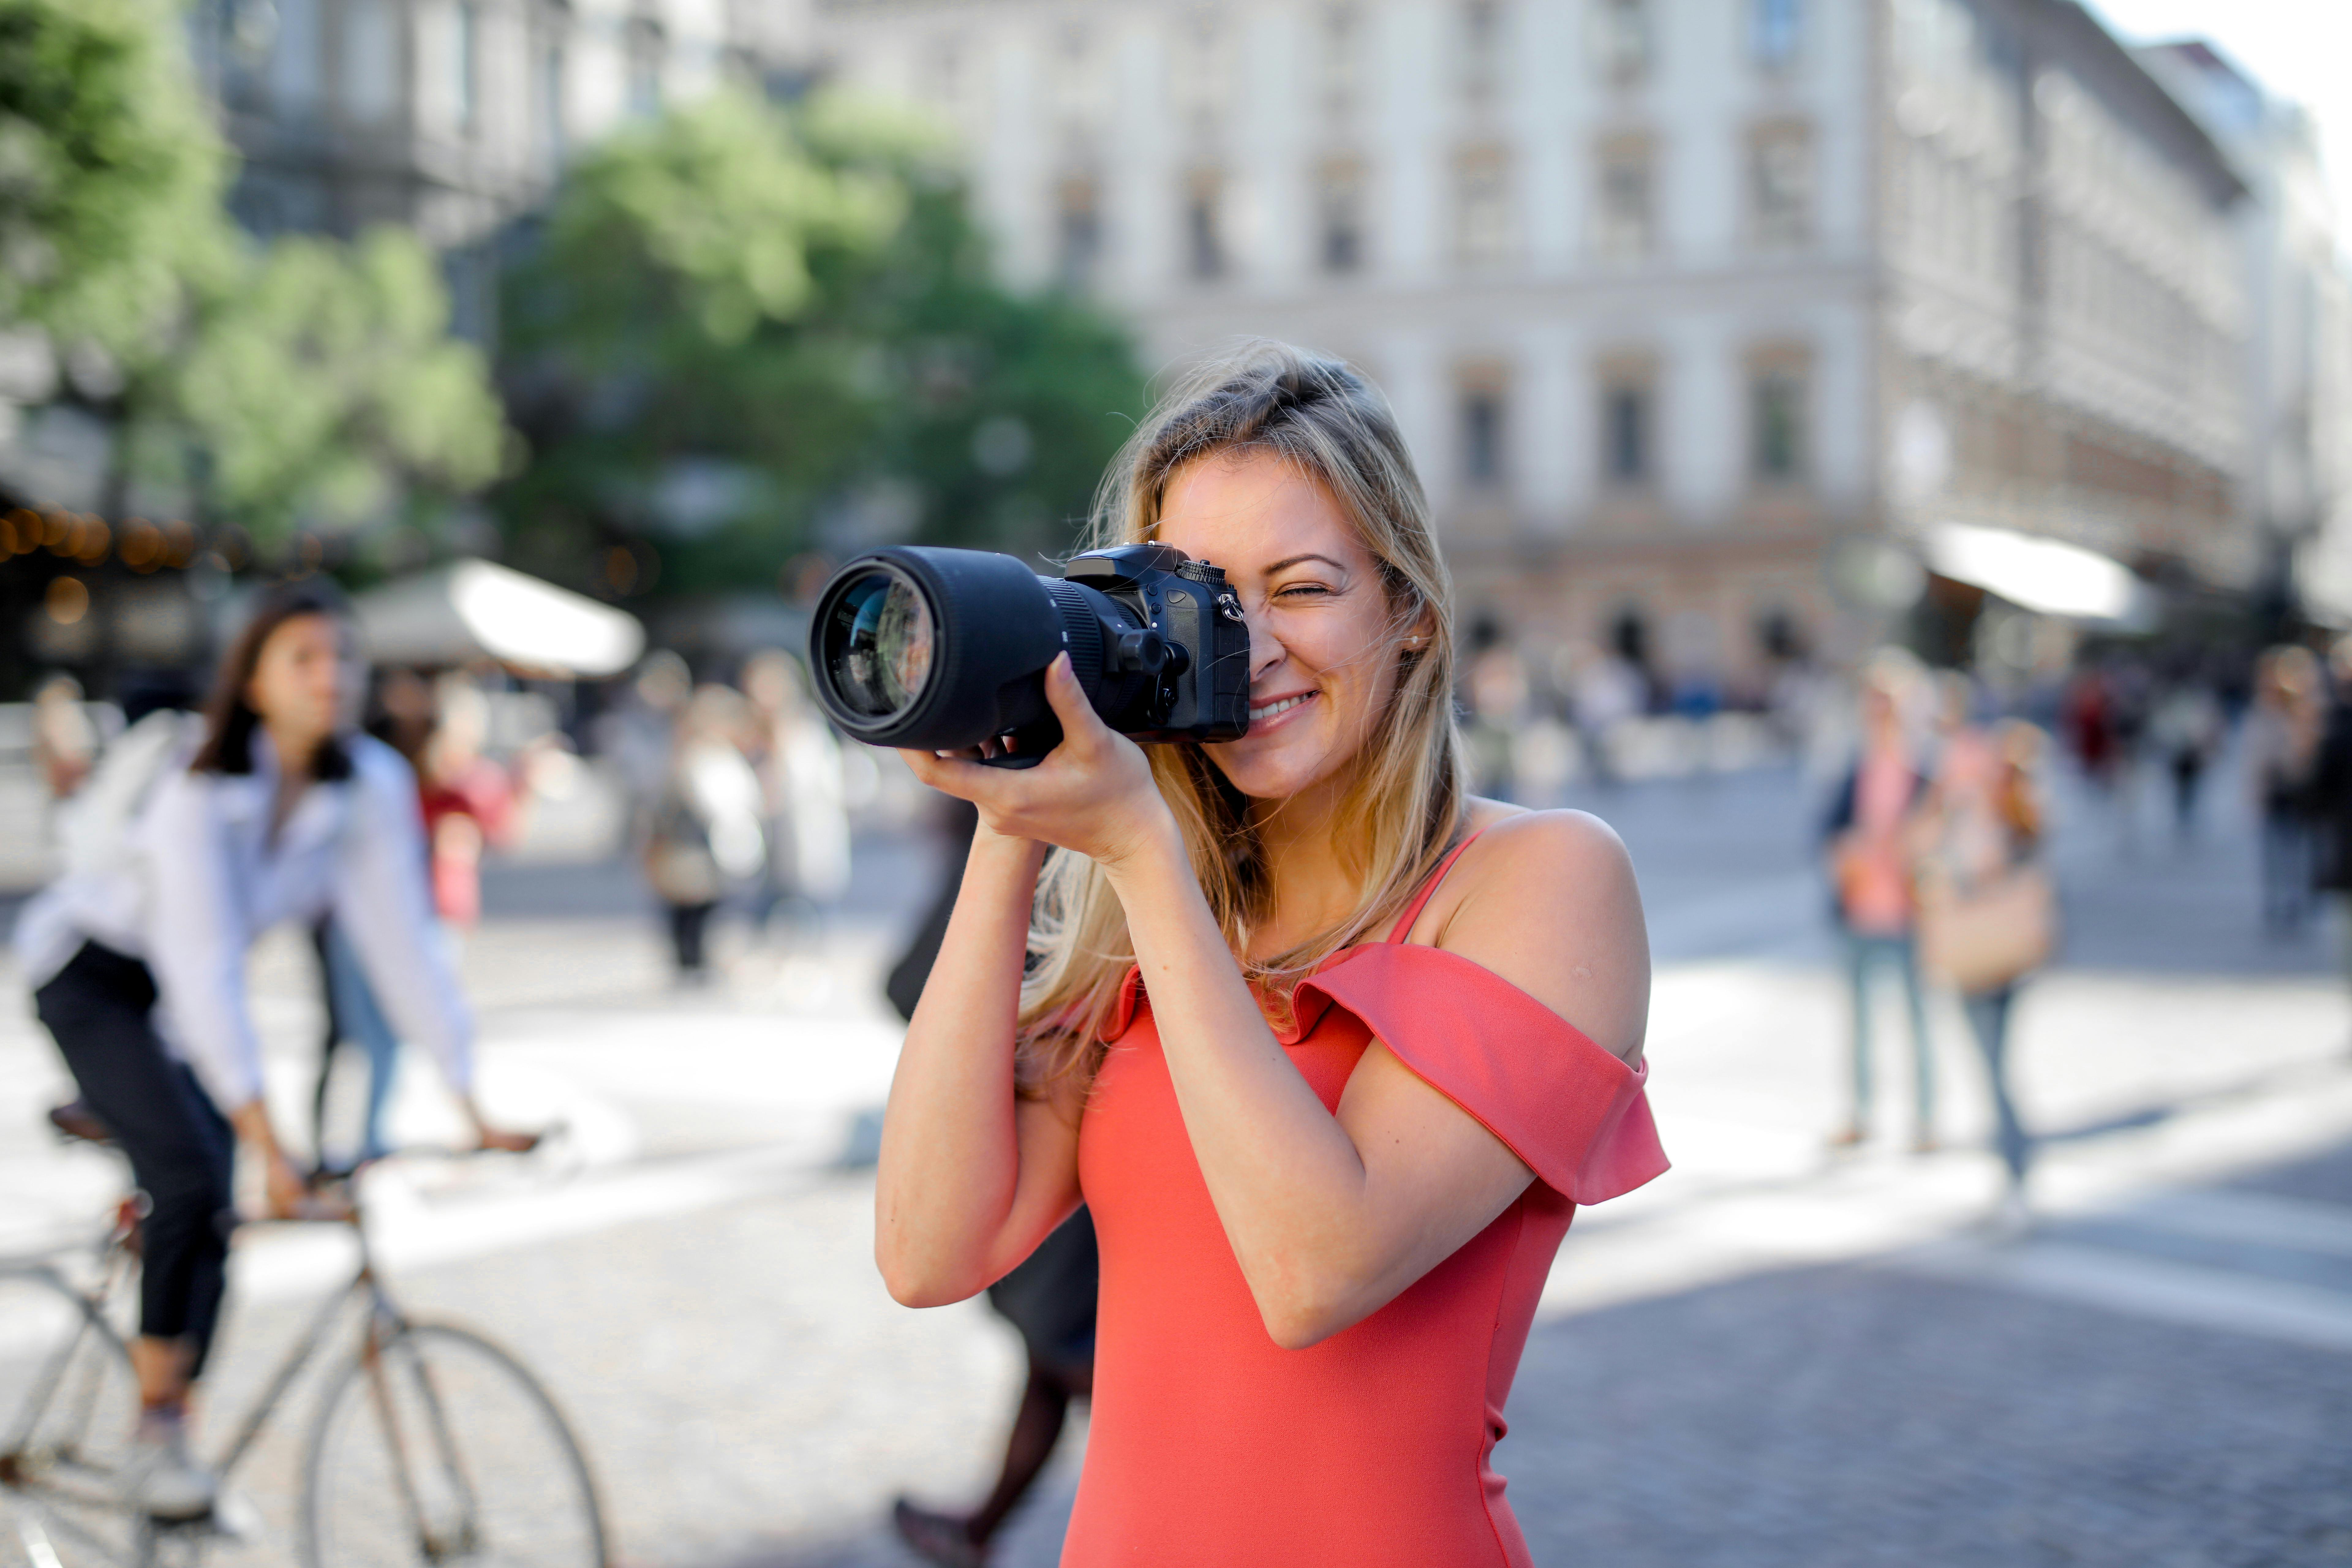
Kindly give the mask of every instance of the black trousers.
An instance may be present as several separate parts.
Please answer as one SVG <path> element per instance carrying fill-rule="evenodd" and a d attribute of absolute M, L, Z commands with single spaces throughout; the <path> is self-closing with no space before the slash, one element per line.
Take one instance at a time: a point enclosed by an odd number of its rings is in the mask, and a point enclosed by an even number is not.
<path fill-rule="evenodd" d="M 187 1341 L 200 1373 L 217 1323 L 225 1288 L 229 1237 L 235 1224 L 232 1189 L 235 1144 L 233 1130 L 185 1065 L 173 1058 L 152 1024 L 157 988 L 144 963 L 89 942 L 63 969 L 35 994 L 38 1016 L 52 1034 L 85 1101 L 113 1133 L 151 1206 L 142 1223 L 142 1334 Z"/>
<path fill-rule="evenodd" d="M 667 912 L 677 966 L 681 973 L 698 973 L 707 968 L 706 945 L 706 930 L 709 920 L 718 904 L 714 901 L 693 904 L 668 904 Z"/>

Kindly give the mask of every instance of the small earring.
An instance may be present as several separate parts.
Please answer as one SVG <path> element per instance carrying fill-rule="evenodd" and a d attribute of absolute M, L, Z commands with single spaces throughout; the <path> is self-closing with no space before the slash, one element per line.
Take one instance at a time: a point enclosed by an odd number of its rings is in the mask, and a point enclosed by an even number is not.
<path fill-rule="evenodd" d="M 1420 651 L 1427 646 L 1429 639 L 1426 635 L 1412 635 L 1404 639 L 1404 647 L 1411 651 Z"/>

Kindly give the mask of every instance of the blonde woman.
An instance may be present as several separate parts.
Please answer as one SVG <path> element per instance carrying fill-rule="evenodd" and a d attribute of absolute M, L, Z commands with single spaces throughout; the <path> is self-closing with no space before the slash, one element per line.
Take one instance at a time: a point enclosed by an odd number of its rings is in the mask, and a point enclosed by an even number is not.
<path fill-rule="evenodd" d="M 1528 1554 L 1489 1459 L 1538 1293 L 1575 1206 L 1630 1190 L 1665 1168 L 1643 1097 L 1648 961 L 1642 908 L 1624 848 L 1595 818 L 1467 798 L 1451 701 L 1456 667 L 1450 589 L 1405 446 L 1379 394 L 1340 363 L 1255 342 L 1195 373 L 1144 423 L 1106 482 L 1097 542 L 1156 540 L 1224 568 L 1251 630 L 1252 731 L 1239 742 L 1141 749 L 1097 722 L 1063 660 L 1047 679 L 1066 738 L 1033 771 L 988 770 L 968 757 L 907 754 L 920 778 L 978 806 L 980 825 L 941 952 L 911 1024 L 887 1110 L 877 1196 L 877 1258 L 894 1297 L 911 1306 L 963 1300 L 1016 1265 L 1084 1199 L 1100 1234 L 1102 1278 L 1091 1434 L 1065 1563 L 1524 1564 Z"/>

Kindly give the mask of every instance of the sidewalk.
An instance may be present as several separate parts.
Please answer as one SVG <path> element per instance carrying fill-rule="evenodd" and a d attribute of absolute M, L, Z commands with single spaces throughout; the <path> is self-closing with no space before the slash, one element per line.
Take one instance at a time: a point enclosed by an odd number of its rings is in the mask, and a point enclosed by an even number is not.
<path fill-rule="evenodd" d="M 1937 1015 L 1946 1152 L 1917 1159 L 1885 1144 L 1833 1160 L 1821 1139 L 1842 1118 L 1843 984 L 1828 965 L 1798 781 L 1761 775 L 1629 790 L 1601 807 L 1635 847 L 1660 956 L 1650 1041 L 1655 1110 L 1676 1169 L 1645 1190 L 1579 1216 L 1549 1287 L 1497 1457 L 1540 1563 L 1648 1565 L 2305 1563 L 2352 1561 L 2352 1015 L 2321 935 L 2279 949 L 2231 924 L 2253 903 L 2230 823 L 2182 861 L 2123 860 L 2082 826 L 2065 847 L 2075 962 L 2034 983 L 2017 1021 L 2020 1097 L 2051 1142 L 2039 1179 L 2044 1226 L 2021 1245 L 1991 1246 L 1974 1230 L 1996 1190 L 1975 1055 L 1948 1007 Z M 484 1092 L 504 1112 L 570 1119 L 583 1168 L 560 1185 L 432 1180 L 390 1194 L 381 1234 L 392 1277 L 415 1305 L 480 1323 L 527 1353 L 574 1415 L 604 1479 L 624 1559 L 688 1568 L 809 1568 L 907 1563 L 878 1524 L 896 1491 L 952 1501 L 982 1488 L 1017 1384 L 1013 1339 L 977 1304 L 917 1314 L 890 1304 L 870 1266 L 870 1177 L 853 1168 L 887 1083 L 897 1036 L 873 989 L 896 933 L 877 916 L 848 921 L 815 953 L 749 958 L 723 992 L 670 994 L 646 923 L 633 915 L 539 911 L 494 921 L 467 956 L 485 1020 Z M 115 1179 L 103 1159 L 48 1147 L 32 1119 L 59 1080 L 46 1043 L 14 1007 L 0 1010 L 0 1226 L 85 1221 Z M 284 1233 L 239 1245 L 237 1308 L 214 1400 L 233 1411 L 280 1327 L 331 1274 L 336 1259 Z M 315 1026 L 299 953 L 276 949 L 258 970 L 274 1077 L 298 1092 Z M 1052 1563 L 1076 1476 L 1074 1439 L 1002 1559 L 1015 1566 Z M 291 1519 L 281 1492 L 299 1421 L 264 1452 L 256 1489 L 265 1518 Z M 403 1089 L 412 1131 L 442 1115 L 421 1066 Z M 1909 1085 L 1890 1051 L 1882 1130 L 1900 1135 Z"/>

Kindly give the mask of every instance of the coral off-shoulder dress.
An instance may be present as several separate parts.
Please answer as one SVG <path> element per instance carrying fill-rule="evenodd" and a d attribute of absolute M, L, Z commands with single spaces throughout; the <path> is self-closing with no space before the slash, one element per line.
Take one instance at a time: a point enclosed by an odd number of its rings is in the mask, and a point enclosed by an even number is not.
<path fill-rule="evenodd" d="M 1233 1568 L 1346 1564 L 1350 1568 L 1521 1568 L 1530 1557 L 1488 1457 L 1506 1430 L 1503 1411 L 1543 1283 L 1576 1206 L 1632 1190 L 1667 1168 L 1643 1095 L 1646 1068 L 1630 1068 L 1518 988 L 1459 955 L 1400 941 L 1461 849 L 1454 850 L 1386 941 L 1343 950 L 1298 986 L 1284 1047 L 1328 1110 L 1373 1038 L 1509 1145 L 1538 1178 L 1493 1224 L 1380 1310 L 1307 1350 L 1281 1350 L 1268 1337 L 1196 1163 L 1147 1000 L 1131 973 L 1079 1133 L 1080 1182 L 1099 1237 L 1102 1279 L 1088 1450 L 1062 1560 L 1066 1568 L 1140 1564 Z"/>

